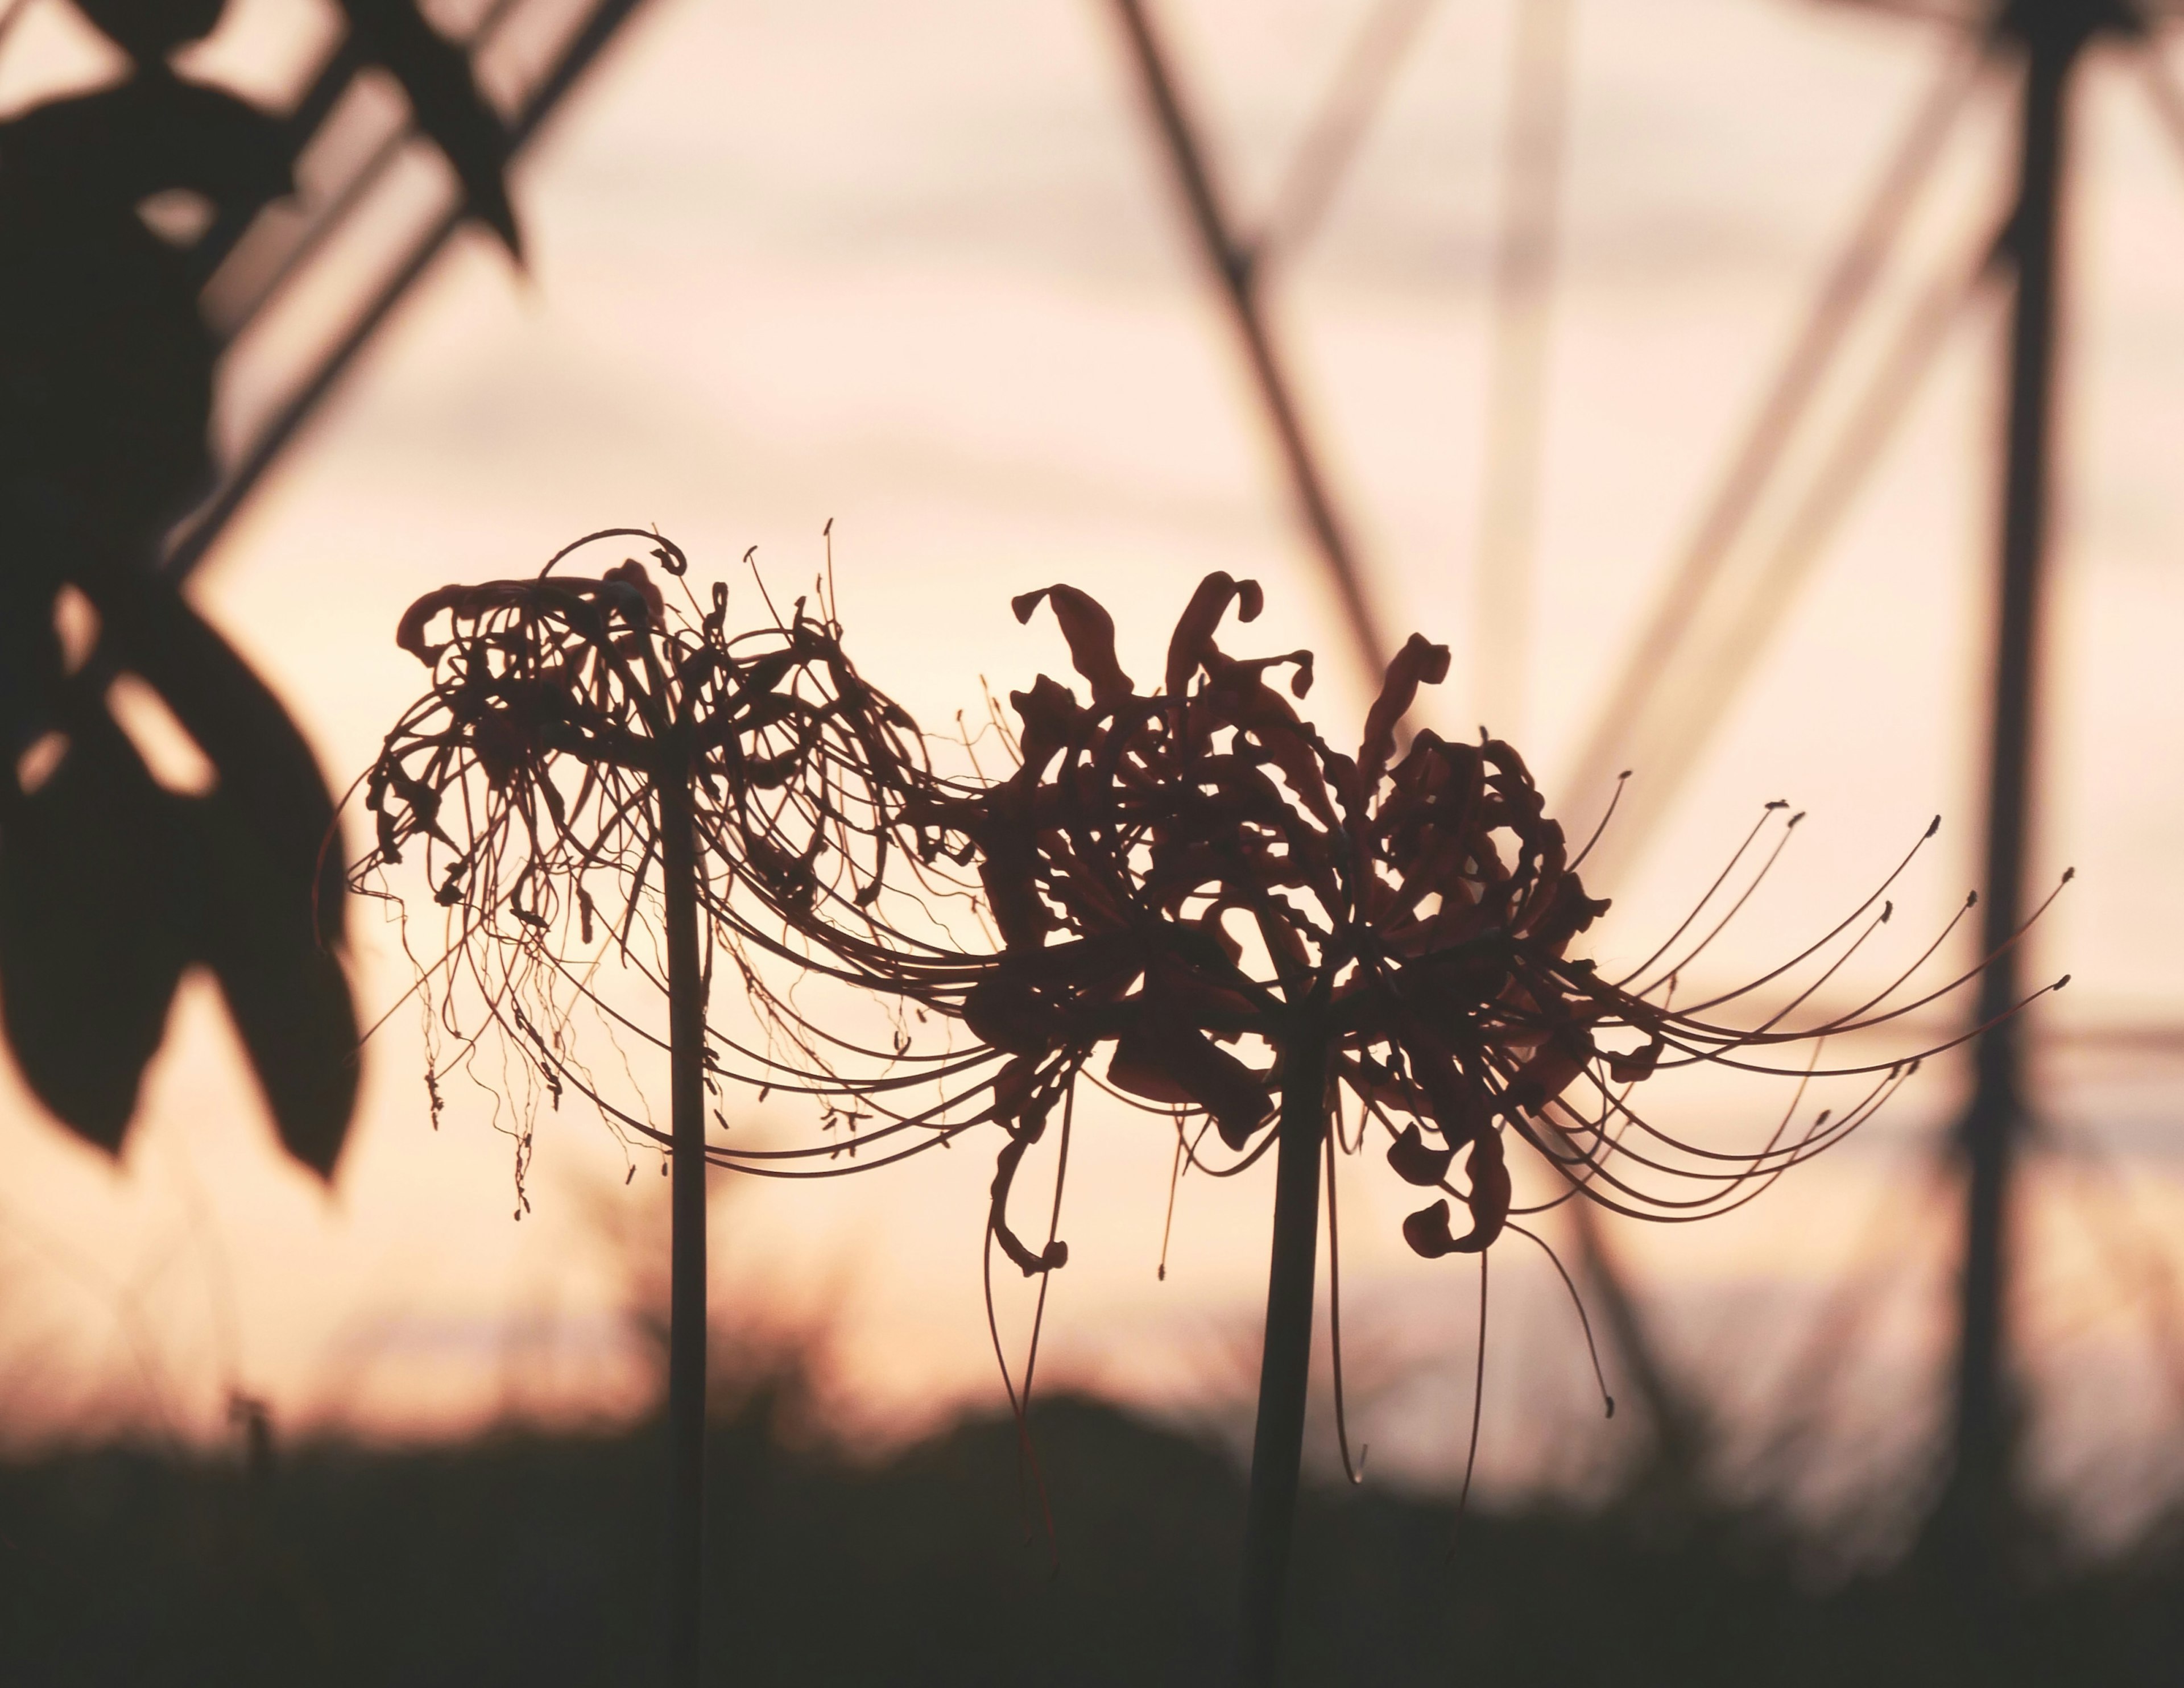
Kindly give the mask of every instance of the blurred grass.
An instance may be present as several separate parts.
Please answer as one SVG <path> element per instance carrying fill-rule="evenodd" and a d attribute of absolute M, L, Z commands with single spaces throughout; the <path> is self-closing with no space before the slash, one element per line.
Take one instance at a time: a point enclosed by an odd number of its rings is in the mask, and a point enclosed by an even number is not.
<path fill-rule="evenodd" d="M 58 1451 L 0 1468 L 0 1681 L 25 1688 L 152 1685 L 579 1685 L 654 1680 L 660 1451 L 652 1431 L 584 1437 L 509 1431 L 469 1445 L 399 1452 L 326 1444 L 252 1462 L 109 1447 Z M 719 1681 L 742 1684 L 1205 1684 L 1222 1680 L 1241 1505 L 1240 1474 L 1216 1447 L 1085 1399 L 1054 1399 L 1034 1419 L 1057 1528 L 1054 1554 L 1019 1474 L 1014 1428 L 1006 1418 L 968 1420 L 877 1462 L 775 1428 L 798 1413 L 793 1390 L 758 1389 L 716 1430 L 712 1452 L 713 1652 Z M 1802 1587 L 1787 1545 L 1749 1525 L 1671 1526 L 1626 1509 L 1471 1516 L 1452 1560 L 1450 1504 L 1374 1486 L 1310 1494 L 1299 1540 L 1289 1680 L 1301 1683 L 1620 1685 L 2172 1684 L 2184 1679 L 2184 1552 L 2175 1533 L 2152 1540 L 2128 1561 L 2062 1574 L 2002 1610 L 1971 1616 L 1909 1572 L 1822 1591 Z"/>

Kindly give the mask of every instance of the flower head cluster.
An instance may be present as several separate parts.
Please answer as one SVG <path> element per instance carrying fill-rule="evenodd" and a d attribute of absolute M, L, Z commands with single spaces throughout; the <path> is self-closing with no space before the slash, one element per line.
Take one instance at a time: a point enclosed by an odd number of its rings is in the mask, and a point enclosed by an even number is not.
<path fill-rule="evenodd" d="M 1786 1023 L 1819 984 L 1758 1025 L 1721 1024 L 1713 1011 L 1818 956 L 1828 978 L 1889 916 L 1886 884 L 1824 939 L 1760 982 L 1689 1008 L 1671 1006 L 1673 980 L 1690 954 L 1613 979 L 1570 949 L 1608 906 L 1591 895 L 1521 757 L 1506 743 L 1400 735 L 1421 687 L 1445 677 L 1449 652 L 1414 635 L 1390 664 L 1354 753 L 1335 750 L 1293 706 L 1312 681 L 1311 654 L 1231 657 L 1215 636 L 1230 610 L 1249 622 L 1262 608 L 1256 584 L 1215 573 L 1201 582 L 1173 632 L 1159 689 L 1142 692 L 1118 663 L 1112 619 L 1083 591 L 1059 585 L 1014 601 L 1020 621 L 1050 605 L 1089 699 L 1046 677 L 1010 699 L 1022 723 L 1016 774 L 934 805 L 936 827 L 971 839 L 1001 953 L 961 1004 L 970 1029 L 1011 1059 L 995 1082 L 994 1115 L 1015 1133 L 1032 1132 L 1098 1048 L 1106 1050 L 1106 1084 L 1128 1097 L 1203 1119 L 1248 1162 L 1272 1146 L 1279 1099 L 1301 1083 L 1338 1133 L 1344 1094 L 1384 1129 L 1395 1172 L 1442 1195 L 1403 1222 L 1409 1246 L 1428 1257 L 1487 1249 L 1511 1217 L 1510 1144 L 1528 1145 L 1574 1190 L 1644 1217 L 1691 1217 L 1722 1209 L 1857 1127 L 1913 1070 L 1910 1060 L 1833 1070 L 1869 1079 L 1853 1103 L 1793 1129 L 1797 1103 L 1763 1146 L 1724 1154 L 1661 1133 L 1631 1106 L 1633 1088 L 1665 1068 L 1712 1063 L 1811 1079 L 1821 1039 L 1886 1022 L 1907 1011 L 1894 989 L 1819 1025 Z M 1002 1244 L 1028 1272 L 1045 1263 L 1007 1236 Z M 1774 1051 L 1808 1045 L 1807 1063 L 1776 1067 Z M 1451 1224 L 1451 1196 L 1468 1210 L 1462 1230 Z"/>
<path fill-rule="evenodd" d="M 577 543 L 640 537 L 685 602 L 672 602 L 642 563 L 630 559 L 593 578 L 545 571 L 537 577 L 445 588 L 421 597 L 403 617 L 397 640 L 431 671 L 432 687 L 390 732 L 365 784 L 377 844 L 352 876 L 354 889 L 382 894 L 388 871 L 409 861 L 448 913 L 445 947 L 420 967 L 427 996 L 438 986 L 437 1025 L 474 1057 L 488 1029 L 515 1050 L 528 1100 L 515 1130 L 525 1145 L 537 1101 L 573 1088 L 632 1133 L 664 1145 L 638 1081 L 606 1082 L 596 1050 L 578 1048 L 577 1011 L 628 1060 L 633 1047 L 666 1050 L 655 1006 L 669 991 L 659 931 L 666 804 L 687 803 L 694 826 L 709 980 L 722 958 L 737 971 L 758 1017 L 756 1033 L 707 1028 L 708 1072 L 839 1098 L 867 1085 L 883 1093 L 946 1056 L 920 1056 L 900 1030 L 889 1048 L 869 1048 L 819 1025 L 790 996 L 816 972 L 860 984 L 894 973 L 917 942 L 880 926 L 872 908 L 894 866 L 904 804 L 926 784 L 923 743 L 908 715 L 861 677 L 843 651 L 838 625 L 799 599 L 789 616 L 740 632 L 729 627 L 725 585 L 702 608 L 682 584 L 682 554 L 654 536 L 614 529 Z M 945 978 L 905 977 L 905 990 L 945 989 Z M 829 1121 L 857 1118 L 855 1109 L 830 1107 Z"/>
<path fill-rule="evenodd" d="M 822 1139 L 785 1147 L 715 1140 L 715 1162 L 769 1176 L 828 1176 L 903 1158 L 989 1123 L 1002 1128 L 989 1234 L 1027 1274 L 1061 1265 L 1063 1244 L 1026 1245 L 1007 1220 L 1016 1169 L 1084 1079 L 1173 1117 L 1191 1164 L 1234 1172 L 1268 1150 L 1282 1106 L 1299 1097 L 1345 1148 L 1344 1118 L 1379 1124 L 1396 1174 L 1436 1195 L 1402 1224 L 1410 1247 L 1428 1256 L 1486 1250 L 1516 1214 L 1509 1150 L 1527 1146 L 1556 1177 L 1546 1202 L 1580 1193 L 1623 1212 L 1680 1220 L 1723 1210 L 1859 1125 L 1911 1072 L 1910 1060 L 1820 1068 L 1821 1040 L 1892 1022 L 1964 981 L 1897 1000 L 1947 932 L 1881 994 L 1812 1024 L 1794 1017 L 1890 917 L 1889 880 L 1818 942 L 1752 984 L 1692 1005 L 1674 1003 L 1675 982 L 1752 894 L 1737 874 L 1761 827 L 1671 939 L 1636 971 L 1614 978 L 1571 950 L 1603 912 L 1519 755 L 1502 741 L 1457 742 L 1403 727 L 1422 688 L 1446 677 L 1448 651 L 1414 636 L 1391 662 L 1354 752 L 1336 750 L 1296 711 L 1313 676 L 1310 653 L 1232 657 L 1217 634 L 1260 613 L 1257 585 L 1216 573 L 1201 582 L 1172 634 L 1158 689 L 1143 692 L 1119 665 L 1112 618 L 1087 593 L 1059 585 L 1016 599 L 1018 619 L 1051 609 L 1089 697 L 1046 676 L 1014 694 L 1016 769 L 999 779 L 940 777 L 915 722 L 850 664 L 829 601 L 732 632 L 724 588 L 678 606 L 633 560 L 592 579 L 556 575 L 441 589 L 413 605 L 398 634 L 433 682 L 389 736 L 365 787 L 379 840 L 354 882 L 369 890 L 414 851 L 448 915 L 446 948 L 421 968 L 468 1056 L 488 1025 L 505 1033 L 536 1101 L 574 1089 L 632 1133 L 663 1143 L 636 1079 L 610 1087 L 574 1032 L 578 1007 L 617 1049 L 666 1039 L 611 983 L 622 975 L 666 994 L 656 933 L 665 800 L 687 794 L 709 958 L 735 968 L 757 1029 L 707 1023 L 707 1072 L 822 1103 Z M 1701 1065 L 1788 1076 L 1797 1090 L 1771 1137 L 1732 1152 L 1671 1136 L 1632 1106 L 1635 1088 L 1659 1072 Z M 1725 1023 L 1721 1010 L 1810 966 L 1818 974 L 1757 1023 Z M 1810 1079 L 1863 1077 L 1850 1106 L 1796 1122 Z M 653 558 L 680 588 L 682 554 L 654 540 Z M 1201 1156 L 1209 1130 L 1236 1156 L 1223 1168 Z M 453 1008 L 460 983 L 480 1009 L 464 1033 Z M 982 929 L 959 938 L 943 915 L 966 906 Z M 1769 805 L 1777 853 L 1797 822 Z M 1686 944 L 1718 897 L 1727 911 Z"/>

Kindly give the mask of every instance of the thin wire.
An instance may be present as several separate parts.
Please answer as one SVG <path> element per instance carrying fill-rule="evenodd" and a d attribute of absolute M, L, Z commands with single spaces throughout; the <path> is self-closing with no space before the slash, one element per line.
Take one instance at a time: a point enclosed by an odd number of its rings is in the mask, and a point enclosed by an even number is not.
<path fill-rule="evenodd" d="M 1164 1283 L 1167 1274 L 1167 1263 L 1178 1188 L 1184 1165 L 1184 1143 L 1181 1123 L 1178 1121 L 1177 1140 L 1173 1159 L 1156 1279 Z"/>
<path fill-rule="evenodd" d="M 1580 794 L 1603 786 L 1612 769 L 1631 763 L 1631 734 L 1661 677 L 1675 670 L 1688 632 L 1787 450 L 1842 342 L 1869 295 L 1884 260 L 1926 182 L 1980 72 L 1983 53 L 1975 44 L 1951 49 L 1902 136 L 1851 237 L 1819 290 L 1803 328 L 1780 369 L 1663 593 L 1595 722 L 1569 788 Z M 1618 840 L 1626 855 L 1647 831 L 1641 816 L 1634 835 Z"/>
<path fill-rule="evenodd" d="M 1574 1281 L 1557 1253 L 1541 1236 L 1521 1225 L 1506 1222 L 1505 1228 L 1532 1240 L 1545 1252 L 1563 1283 L 1579 1317 L 1591 1364 L 1603 1399 L 1605 1418 L 1613 1419 L 1616 1410 L 1616 1402 L 1606 1383 L 1602 1364 L 1587 1311 Z M 1568 1195 L 1579 1193 L 1574 1189 Z"/>
<path fill-rule="evenodd" d="M 1329 1252 L 1329 1288 L 1330 1334 L 1334 1399 L 1339 1446 L 1346 1478 L 1354 1485 L 1361 1485 L 1366 1462 L 1369 1456 L 1369 1444 L 1362 1444 L 1354 1467 L 1351 1457 L 1346 1426 L 1346 1414 L 1341 1340 L 1339 1226 L 1336 1191 L 1336 1158 L 1332 1135 L 1323 1139 L 1327 1178 L 1327 1203 Z"/>
<path fill-rule="evenodd" d="M 1465 1471 L 1452 1527 L 1448 1557 L 1452 1562 L 1461 1538 L 1461 1531 L 1473 1483 L 1481 1425 L 1488 1304 L 1488 1262 L 1491 1250 L 1479 1251 L 1479 1305 L 1474 1376 L 1474 1398 Z"/>
<path fill-rule="evenodd" d="M 1315 233 L 1403 62 L 1434 0 L 1381 0 L 1358 31 L 1328 93 L 1285 171 L 1260 232 L 1250 248 L 1254 263 L 1299 248 Z"/>

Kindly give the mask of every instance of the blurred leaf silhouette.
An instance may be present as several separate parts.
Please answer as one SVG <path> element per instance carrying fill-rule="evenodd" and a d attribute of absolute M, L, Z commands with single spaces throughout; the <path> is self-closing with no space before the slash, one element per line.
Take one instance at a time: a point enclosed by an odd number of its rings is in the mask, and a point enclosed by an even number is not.
<path fill-rule="evenodd" d="M 242 224 L 290 190 L 292 164 L 317 116 L 289 120 L 172 72 L 167 57 L 216 27 L 225 0 L 79 0 L 82 14 L 128 55 L 131 72 L 112 86 L 43 104 L 0 126 L 0 724 L 12 777 L 0 778 L 0 1017 L 31 1089 L 71 1131 L 110 1151 L 119 1150 L 181 971 L 202 964 L 216 977 L 289 1154 L 331 1176 L 355 1101 L 357 1024 L 336 949 L 344 929 L 334 807 L 308 745 L 274 694 L 157 567 L 166 536 L 216 482 L 207 435 L 219 345 L 200 312 L 198 234 Z M 463 53 L 433 31 L 411 0 L 344 0 L 349 63 L 382 63 L 403 85 L 419 125 L 446 150 L 474 214 L 517 248 L 504 178 L 507 131 L 477 92 Z M 212 768 L 209 790 L 169 790 L 109 701 L 109 688 L 124 675 L 145 682 Z M 96 629 L 64 650 L 55 617 L 70 587 L 95 611 Z M 155 214 L 178 196 L 209 214 L 194 226 Z"/>

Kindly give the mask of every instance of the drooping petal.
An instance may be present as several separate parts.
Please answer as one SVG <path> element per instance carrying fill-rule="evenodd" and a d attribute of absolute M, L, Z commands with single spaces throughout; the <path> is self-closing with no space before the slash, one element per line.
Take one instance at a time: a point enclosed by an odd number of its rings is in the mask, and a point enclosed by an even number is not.
<path fill-rule="evenodd" d="M 1206 1109 L 1228 1146 L 1240 1149 L 1272 1112 L 1271 1099 L 1261 1076 L 1196 1030 L 1158 1012 L 1139 1013 L 1117 1039 L 1107 1078 L 1117 1088 L 1149 1100 Z"/>

